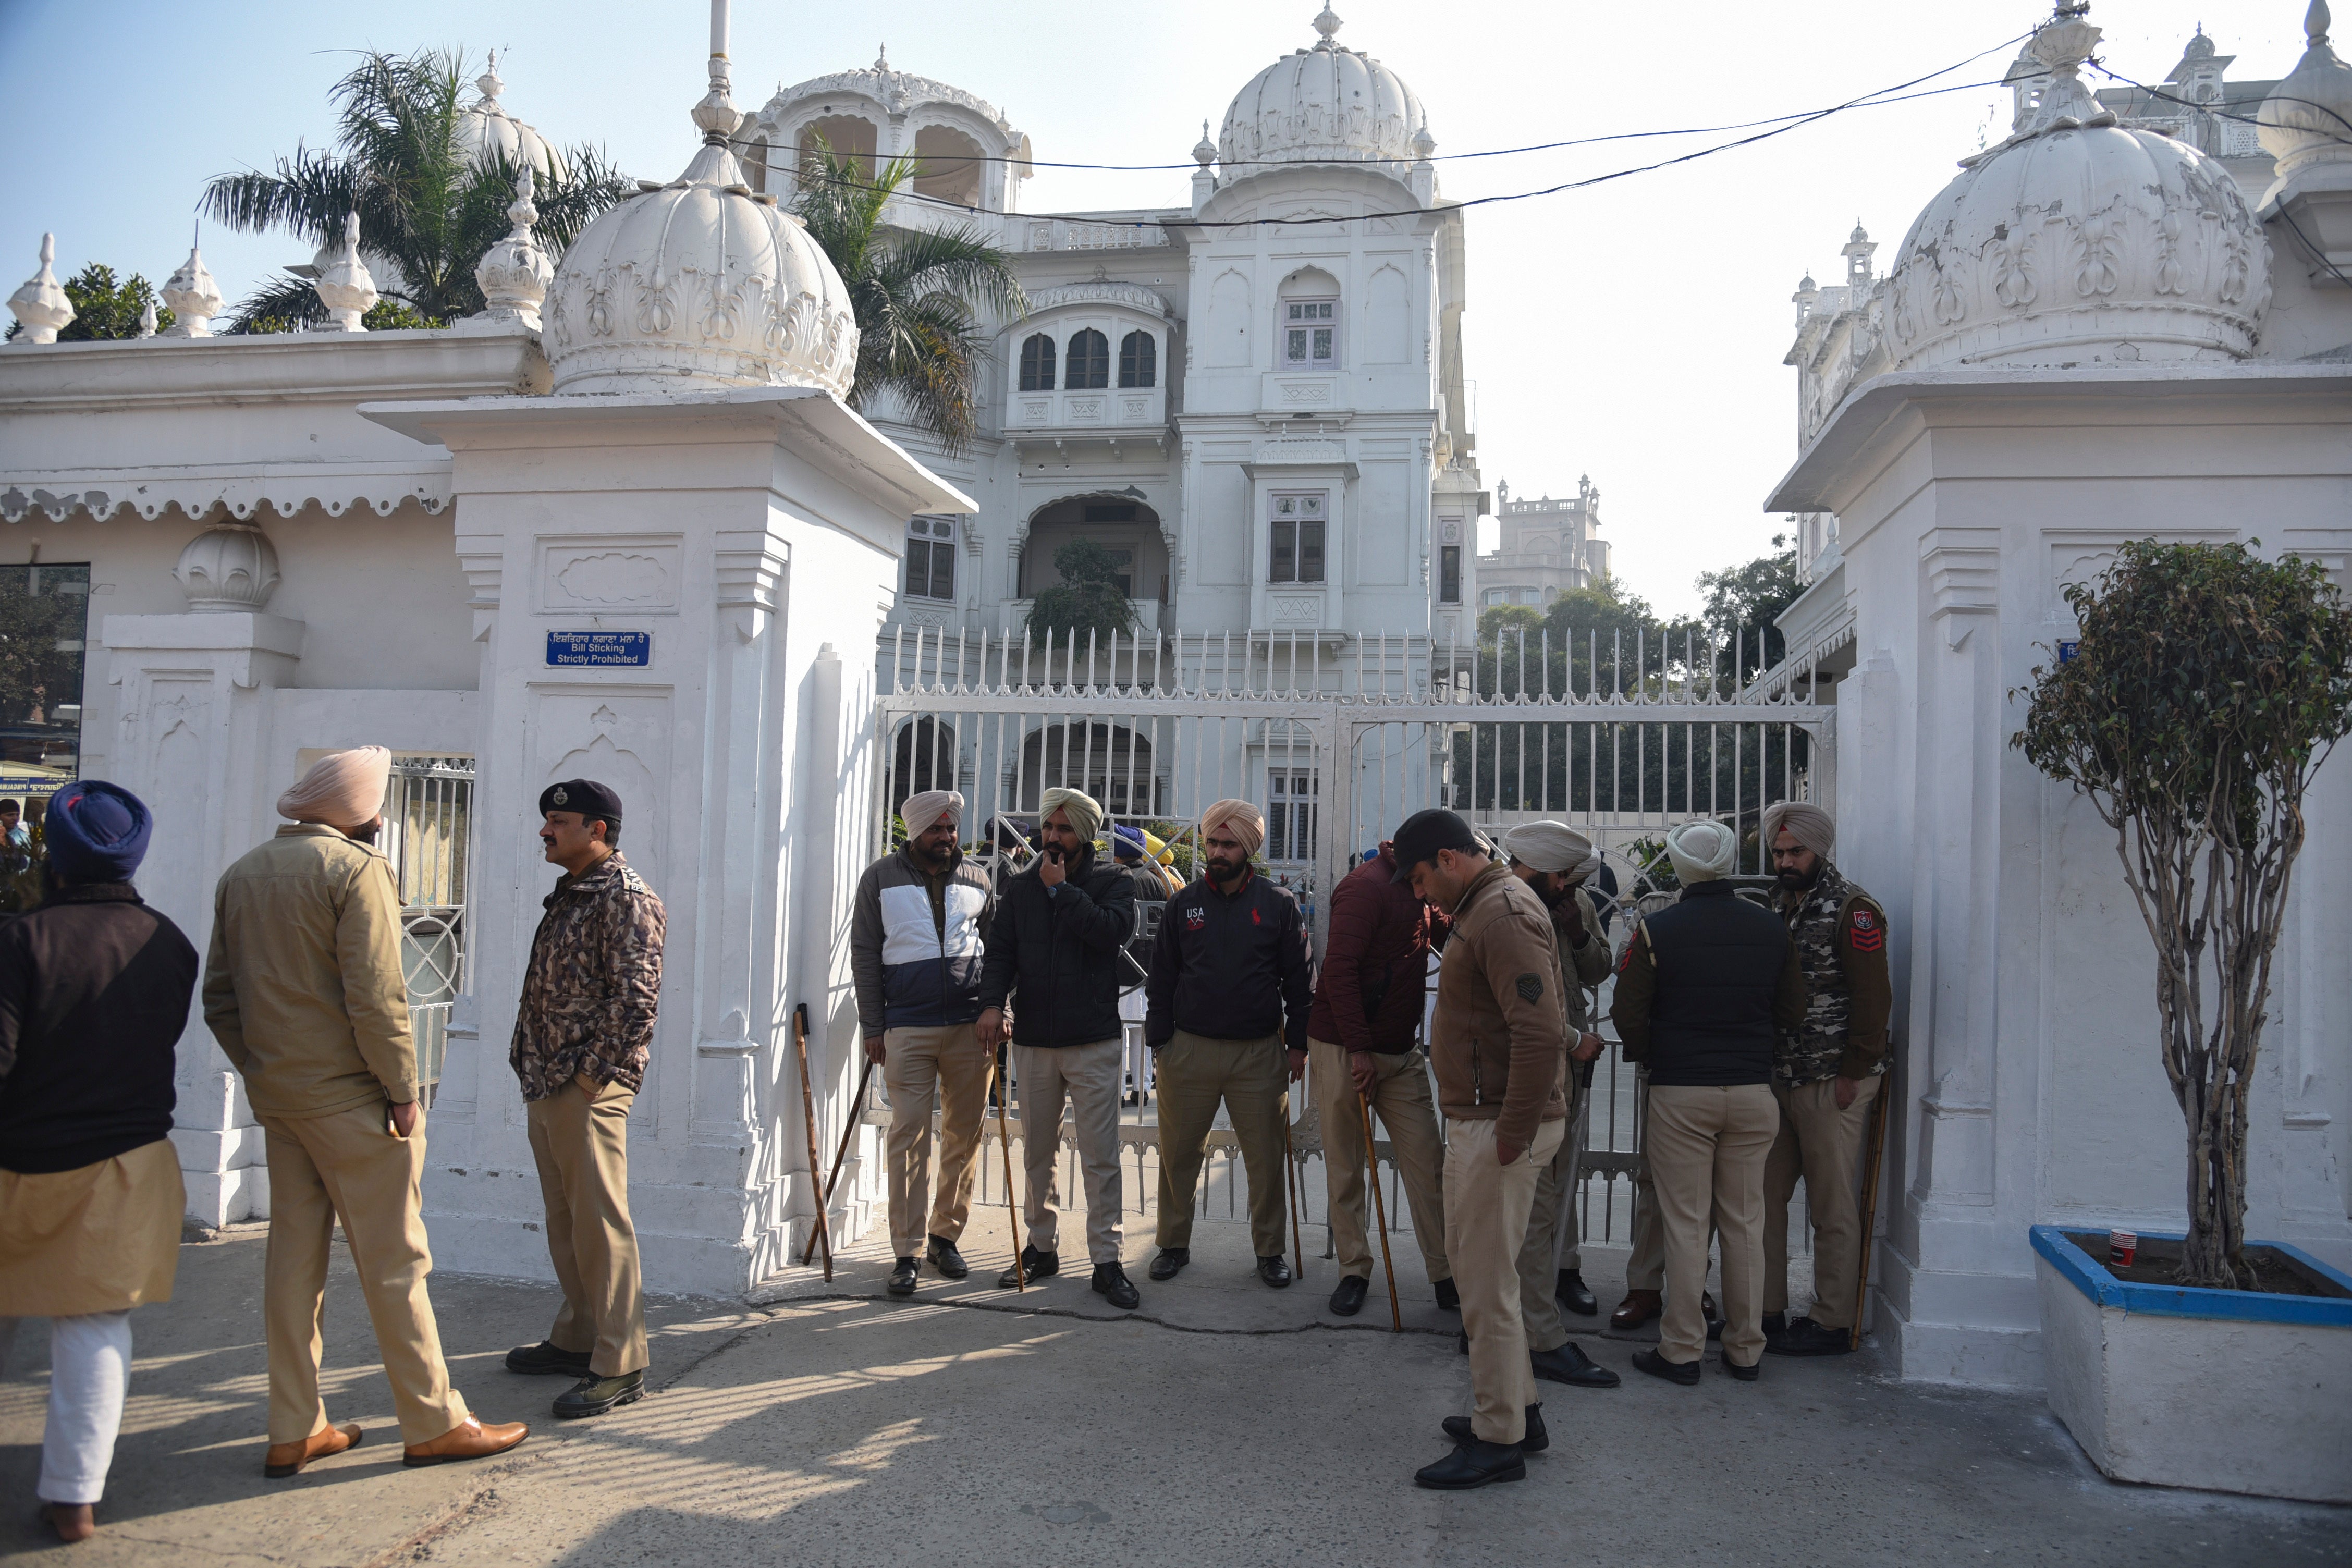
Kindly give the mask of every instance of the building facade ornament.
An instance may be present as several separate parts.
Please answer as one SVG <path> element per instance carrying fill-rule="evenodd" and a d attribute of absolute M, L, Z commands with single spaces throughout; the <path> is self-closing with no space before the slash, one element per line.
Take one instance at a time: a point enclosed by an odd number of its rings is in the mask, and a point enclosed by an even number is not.
<path fill-rule="evenodd" d="M 36 273 L 11 296 L 8 305 L 24 330 L 20 341 L 28 344 L 55 343 L 58 331 L 74 321 L 75 311 L 54 274 L 52 267 L 55 254 L 54 234 L 45 232 L 39 250 L 40 264 Z"/>
<path fill-rule="evenodd" d="M 2249 357 L 2271 294 L 2269 248 L 2263 227 L 2225 168 L 2202 152 L 2155 132 L 2124 127 L 2084 89 L 2077 71 L 2101 34 L 2075 9 L 2063 7 L 2030 47 L 2049 72 L 2024 128 L 1986 153 L 1964 161 L 1962 172 L 1922 212 L 1901 246 L 1885 289 L 1894 369 L 1919 369 L 1981 363 L 2052 366 L 2142 360 L 2225 361 Z"/>
<path fill-rule="evenodd" d="M 2261 200 L 2260 214 L 2265 220 L 2284 216 L 2301 245 L 2316 251 L 2320 266 L 2314 273 L 2315 283 L 2340 285 L 2352 268 L 2352 68 L 2336 56 L 2327 40 L 2331 18 L 2326 0 L 2312 0 L 2305 23 L 2308 47 L 2294 68 L 2267 97 L 2257 113 L 2259 141 L 2275 157 L 2274 179 Z"/>
<path fill-rule="evenodd" d="M 330 323 L 322 331 L 365 331 L 362 318 L 380 298 L 373 278 L 359 254 L 359 224 L 355 210 L 347 213 L 340 236 L 324 242 L 313 258 L 313 288 L 330 312 Z"/>
<path fill-rule="evenodd" d="M 275 546 L 257 526 L 226 522 L 205 530 L 184 548 L 173 572 L 192 611 L 202 613 L 257 612 L 264 609 L 281 578 Z"/>
<path fill-rule="evenodd" d="M 486 300 L 486 310 L 469 320 L 487 329 L 514 326 L 536 332 L 541 329 L 541 309 L 555 269 L 550 254 L 535 241 L 531 229 L 540 216 L 533 203 L 534 175 L 528 166 L 520 174 L 515 202 L 506 209 L 513 230 L 486 251 L 475 272 Z"/>
<path fill-rule="evenodd" d="M 1028 296 L 1031 316 L 1071 305 L 1101 304 L 1118 306 L 1168 320 L 1173 314 L 1165 296 L 1141 285 L 1106 280 L 1090 280 L 1037 290 Z"/>
<path fill-rule="evenodd" d="M 1267 67 L 1241 89 L 1229 106 L 1217 147 L 1223 177 L 1228 183 L 1293 163 L 1376 162 L 1408 165 L 1421 156 L 1414 144 L 1428 125 L 1421 102 L 1396 72 L 1371 58 L 1335 43 L 1341 23 L 1327 5 L 1313 21 L 1320 41 Z"/>
<path fill-rule="evenodd" d="M 161 291 L 164 303 L 174 312 L 174 322 L 159 335 L 178 338 L 205 338 L 213 336 L 208 322 L 221 312 L 225 302 L 211 274 L 203 264 L 199 248 L 192 244 L 190 257 L 169 277 Z"/>
<path fill-rule="evenodd" d="M 498 57 L 496 50 L 489 53 L 487 69 L 475 82 L 480 99 L 459 112 L 457 136 L 470 167 L 488 168 L 502 158 L 510 165 L 547 174 L 559 184 L 569 177 L 568 166 L 556 146 L 534 128 L 510 115 L 499 101 L 505 84 L 497 73 Z"/>

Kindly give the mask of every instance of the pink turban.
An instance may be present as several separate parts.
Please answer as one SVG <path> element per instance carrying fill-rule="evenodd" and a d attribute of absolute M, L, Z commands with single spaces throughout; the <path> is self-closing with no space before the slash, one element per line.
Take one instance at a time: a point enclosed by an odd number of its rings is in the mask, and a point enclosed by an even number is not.
<path fill-rule="evenodd" d="M 278 798 L 277 814 L 291 820 L 349 828 L 373 822 L 383 813 L 391 770 L 392 753 L 383 746 L 365 746 L 323 756 L 308 770 L 299 781 Z"/>
<path fill-rule="evenodd" d="M 943 817 L 951 818 L 959 824 L 966 804 L 963 795 L 954 791 L 932 790 L 915 794 L 908 797 L 899 810 L 909 840 L 920 836 Z"/>
<path fill-rule="evenodd" d="M 1255 854 L 1265 841 L 1265 819 L 1258 808 L 1245 799 L 1229 798 L 1213 803 L 1202 815 L 1202 830 L 1203 838 L 1221 826 L 1225 827 L 1242 845 L 1245 853 Z"/>
<path fill-rule="evenodd" d="M 1830 816 L 1817 805 L 1804 802 L 1781 802 L 1767 807 L 1761 816 L 1761 831 L 1764 847 L 1768 858 L 1780 832 L 1787 831 L 1801 848 L 1809 849 L 1823 860 L 1831 859 L 1834 842 L 1834 824 Z"/>

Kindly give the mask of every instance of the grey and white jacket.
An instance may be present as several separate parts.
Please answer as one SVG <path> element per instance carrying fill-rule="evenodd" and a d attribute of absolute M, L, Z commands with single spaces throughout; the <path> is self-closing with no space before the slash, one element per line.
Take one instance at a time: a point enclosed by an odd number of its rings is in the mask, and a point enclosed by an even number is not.
<path fill-rule="evenodd" d="M 903 847 L 869 866 L 860 881 L 854 905 L 852 936 L 853 979 L 862 1034 L 877 1037 L 889 1028 L 952 1026 L 978 1018 L 985 931 L 993 899 L 988 872 L 967 860 L 960 848 L 941 874 L 935 901 L 929 874 Z"/>

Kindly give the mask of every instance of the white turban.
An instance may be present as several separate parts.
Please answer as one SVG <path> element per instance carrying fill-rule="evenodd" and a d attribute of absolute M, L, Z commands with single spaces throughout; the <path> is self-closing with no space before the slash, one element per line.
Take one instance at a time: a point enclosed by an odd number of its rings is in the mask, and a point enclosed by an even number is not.
<path fill-rule="evenodd" d="M 1042 794 L 1039 822 L 1042 832 L 1045 822 L 1058 811 L 1066 811 L 1070 824 L 1083 840 L 1091 841 L 1097 837 L 1103 819 L 1103 809 L 1094 798 L 1079 790 L 1056 786 L 1045 789 Z"/>
<path fill-rule="evenodd" d="M 1801 846 L 1824 860 L 1832 858 L 1835 832 L 1832 819 L 1825 811 L 1809 802 L 1780 802 L 1764 809 L 1761 820 L 1762 841 L 1768 853 L 1772 849 L 1780 834 L 1785 830 Z"/>
<path fill-rule="evenodd" d="M 1247 800 L 1229 798 L 1213 803 L 1202 815 L 1202 831 L 1204 841 L 1209 833 L 1223 826 L 1242 844 L 1245 854 L 1255 854 L 1265 838 L 1265 819 L 1258 808 Z"/>
<path fill-rule="evenodd" d="M 1559 820 L 1546 820 L 1515 826 L 1503 836 L 1502 847 L 1506 855 L 1539 872 L 1586 874 L 1599 863 L 1590 839 Z"/>
<path fill-rule="evenodd" d="M 1721 879 L 1734 869 L 1739 839 L 1731 828 L 1713 819 L 1696 819 L 1678 826 L 1667 834 L 1664 847 L 1680 881 L 1685 885 Z"/>
<path fill-rule="evenodd" d="M 900 815 L 909 840 L 919 837 L 945 816 L 960 823 L 966 804 L 963 795 L 954 791 L 931 790 L 912 795 L 901 805 Z"/>
<path fill-rule="evenodd" d="M 277 814 L 298 822 L 322 824 L 339 828 L 355 827 L 375 821 L 383 810 L 393 756 L 384 746 L 365 746 L 323 756 L 307 771 L 299 781 L 278 798 Z"/>

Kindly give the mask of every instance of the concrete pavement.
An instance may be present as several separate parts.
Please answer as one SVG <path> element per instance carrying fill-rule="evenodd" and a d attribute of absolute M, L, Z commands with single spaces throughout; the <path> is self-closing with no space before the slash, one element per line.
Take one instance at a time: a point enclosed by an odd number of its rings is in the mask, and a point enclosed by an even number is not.
<path fill-rule="evenodd" d="M 1715 1368 L 1692 1390 L 1632 1373 L 1627 1345 L 1598 1333 L 1579 1342 L 1627 1381 L 1611 1392 L 1542 1386 L 1554 1445 L 1522 1482 L 1458 1496 L 1417 1491 L 1410 1472 L 1444 1452 L 1438 1421 L 1467 1405 L 1466 1368 L 1414 1262 L 1400 1259 L 1409 1331 L 1390 1334 L 1382 1291 L 1351 1321 L 1321 1310 L 1335 1276 L 1317 1258 L 1302 1286 L 1270 1292 L 1251 1278 L 1245 1226 L 1196 1225 L 1193 1266 L 1169 1285 L 1144 1280 L 1148 1233 L 1126 1248 L 1144 1308 L 1121 1315 L 1087 1291 L 1083 1266 L 1019 1296 L 992 1288 L 1007 1254 L 1002 1210 L 980 1216 L 967 1240 L 974 1276 L 955 1288 L 929 1277 L 912 1301 L 884 1297 L 887 1248 L 869 1241 L 845 1255 L 831 1287 L 810 1274 L 774 1282 L 752 1304 L 654 1302 L 654 1394 L 608 1417 L 558 1426 L 544 1415 L 563 1380 L 517 1378 L 499 1365 L 507 1346 L 541 1338 L 554 1306 L 548 1286 L 436 1275 L 433 1290 L 457 1383 L 485 1418 L 533 1418 L 531 1441 L 499 1461 L 406 1471 L 356 1286 L 341 1259 L 329 1289 L 330 1413 L 369 1426 L 364 1446 L 283 1483 L 262 1479 L 261 1236 L 238 1232 L 184 1248 L 178 1300 L 139 1312 L 132 1399 L 97 1540 L 58 1548 L 31 1514 L 47 1373 L 44 1324 L 25 1324 L 0 1399 L 0 1557 L 83 1564 L 625 1563 L 642 1562 L 874 1564 L 948 1558 L 973 1563 L 1513 1563 L 1569 1557 L 1620 1568 L 1653 1563 L 2352 1563 L 2352 1512 L 2111 1484 L 2099 1478 L 2037 1400 L 1910 1388 L 1883 1381 L 1870 1354 L 1812 1363 L 1768 1358 L 1760 1384 L 1737 1384 Z M 1622 1253 L 1587 1257 L 1605 1310 Z"/>

